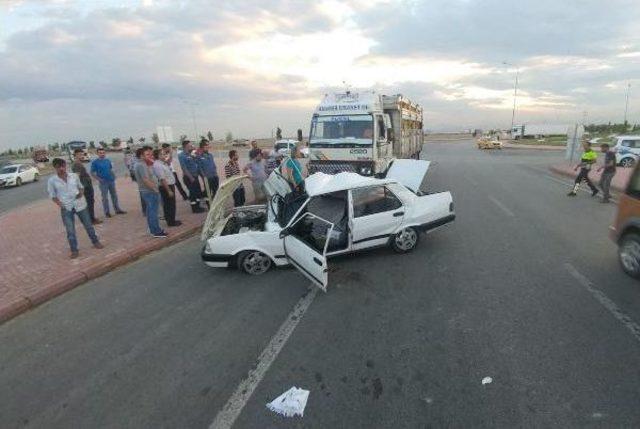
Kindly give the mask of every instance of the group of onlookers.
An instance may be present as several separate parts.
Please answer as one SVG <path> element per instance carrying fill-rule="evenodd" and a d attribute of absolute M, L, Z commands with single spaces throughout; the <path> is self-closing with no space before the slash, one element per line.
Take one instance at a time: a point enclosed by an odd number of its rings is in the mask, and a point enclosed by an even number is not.
<path fill-rule="evenodd" d="M 176 191 L 189 203 L 193 213 L 206 211 L 202 204 L 209 204 L 218 191 L 220 182 L 214 157 L 208 141 L 202 140 L 197 150 L 189 140 L 182 141 L 182 150 L 176 157 L 170 144 L 164 143 L 159 150 L 147 145 L 139 148 L 133 154 L 129 149 L 125 150 L 125 163 L 132 179 L 138 186 L 142 211 L 147 221 L 149 232 L 153 237 L 161 238 L 169 236 L 160 225 L 159 209 L 162 205 L 162 214 L 168 227 L 180 226 L 182 222 L 176 219 Z M 48 194 L 59 207 L 71 250 L 71 258 L 78 257 L 78 248 L 74 222 L 75 215 L 79 218 L 96 248 L 103 248 L 92 226 L 103 222 L 95 216 L 93 179 L 97 180 L 100 189 L 104 213 L 107 218 L 112 217 L 109 198 L 113 206 L 113 214 L 125 214 L 118 202 L 113 166 L 104 149 L 100 147 L 97 151 L 98 157 L 92 162 L 88 173 L 82 162 L 83 154 L 81 149 L 76 150 L 71 173 L 67 171 L 66 160 L 55 158 L 52 163 L 57 173 L 48 180 Z M 256 142 L 252 140 L 249 155 L 249 162 L 241 169 L 237 150 L 231 150 L 228 154 L 229 158 L 224 168 L 225 179 L 244 174 L 248 175 L 251 180 L 256 202 L 264 202 L 266 197 L 263 186 L 270 173 L 282 163 L 283 157 L 274 151 L 261 151 Z M 285 176 L 294 186 L 298 186 L 303 180 L 302 170 L 298 160 L 300 154 L 297 147 L 291 157 L 285 161 L 282 171 Z M 233 194 L 234 206 L 243 206 L 246 200 L 244 186 L 240 184 Z M 183 187 L 177 173 L 178 163 L 182 172 Z"/>

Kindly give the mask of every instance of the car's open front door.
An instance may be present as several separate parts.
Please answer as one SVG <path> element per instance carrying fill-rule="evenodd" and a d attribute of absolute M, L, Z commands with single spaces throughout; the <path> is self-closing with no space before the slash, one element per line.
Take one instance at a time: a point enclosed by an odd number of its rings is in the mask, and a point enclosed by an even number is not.
<path fill-rule="evenodd" d="M 326 255 L 329 241 L 333 235 L 334 224 L 310 213 L 305 213 L 290 226 L 285 229 L 282 233 L 284 244 L 285 255 L 290 263 L 317 286 L 325 292 L 328 284 L 328 268 Z"/>

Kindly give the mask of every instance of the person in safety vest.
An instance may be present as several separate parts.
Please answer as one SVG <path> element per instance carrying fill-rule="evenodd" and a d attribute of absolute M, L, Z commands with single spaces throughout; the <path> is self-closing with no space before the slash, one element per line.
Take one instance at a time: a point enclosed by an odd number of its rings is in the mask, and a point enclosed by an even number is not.
<path fill-rule="evenodd" d="M 593 151 L 589 142 L 585 142 L 583 145 L 584 149 L 584 153 L 582 154 L 580 162 L 574 169 L 574 171 L 581 169 L 575 180 L 574 187 L 567 195 L 570 196 L 576 196 L 581 182 L 584 180 L 592 191 L 592 196 L 597 195 L 599 191 L 591 181 L 588 175 L 592 167 L 596 163 L 597 157 L 597 153 Z"/>

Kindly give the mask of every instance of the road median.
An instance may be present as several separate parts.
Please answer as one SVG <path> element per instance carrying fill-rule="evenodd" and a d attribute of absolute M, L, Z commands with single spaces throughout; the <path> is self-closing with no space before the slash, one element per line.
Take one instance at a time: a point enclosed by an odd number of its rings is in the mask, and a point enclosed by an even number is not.
<path fill-rule="evenodd" d="M 620 168 L 619 166 L 611 183 L 611 189 L 617 192 L 621 193 L 625 190 L 633 169 L 627 168 Z M 568 163 L 556 164 L 549 166 L 549 170 L 554 173 L 561 176 L 573 179 L 577 176 L 577 172 L 574 169 L 575 166 Z M 589 176 L 592 181 L 597 184 L 600 179 L 601 173 L 598 173 L 595 169 L 590 172 Z"/>

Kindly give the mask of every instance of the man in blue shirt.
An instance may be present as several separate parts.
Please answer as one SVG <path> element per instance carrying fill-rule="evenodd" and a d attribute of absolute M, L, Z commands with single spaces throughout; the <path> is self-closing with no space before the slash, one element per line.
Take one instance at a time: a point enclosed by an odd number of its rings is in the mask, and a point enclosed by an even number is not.
<path fill-rule="evenodd" d="M 199 168 L 196 159 L 192 154 L 193 146 L 190 141 L 186 140 L 182 142 L 183 149 L 178 158 L 183 174 L 183 180 L 189 191 L 189 197 L 191 208 L 194 213 L 199 213 L 205 211 L 201 206 L 200 208 L 201 192 L 200 183 L 198 178 L 199 174 Z"/>
<path fill-rule="evenodd" d="M 98 158 L 91 163 L 90 171 L 93 177 L 98 181 L 101 194 L 103 207 L 105 216 L 109 218 L 112 217 L 110 210 L 108 198 L 109 194 L 110 194 L 114 210 L 116 214 L 125 214 L 126 212 L 119 207 L 115 182 L 115 175 L 113 171 L 113 167 L 111 161 L 107 158 L 104 148 L 100 148 L 97 150 Z"/>
<path fill-rule="evenodd" d="M 217 173 L 217 169 L 213 155 L 209 152 L 210 148 L 210 145 L 208 141 L 202 140 L 199 145 L 200 149 L 200 153 L 197 157 L 197 161 L 200 173 L 208 185 L 208 190 L 209 194 L 208 197 L 211 201 L 215 196 L 219 186 L 219 178 Z"/>

